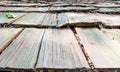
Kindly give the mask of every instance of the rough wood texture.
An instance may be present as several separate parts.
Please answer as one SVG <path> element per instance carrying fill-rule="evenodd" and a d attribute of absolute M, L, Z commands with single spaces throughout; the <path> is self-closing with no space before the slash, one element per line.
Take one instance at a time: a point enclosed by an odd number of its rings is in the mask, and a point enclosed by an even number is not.
<path fill-rule="evenodd" d="M 99 21 L 101 21 L 107 26 L 120 26 L 120 15 L 114 15 L 102 14 L 96 14 L 97 17 L 98 15 Z"/>
<path fill-rule="evenodd" d="M 118 29 L 102 29 L 101 31 L 109 38 L 114 41 L 120 43 L 120 30 Z"/>
<path fill-rule="evenodd" d="M 107 37 L 101 32 L 97 29 L 96 28 L 90 29 L 84 29 L 76 28 L 76 30 L 80 38 L 80 41 L 83 45 L 85 50 L 88 54 L 93 63 L 95 67 L 95 68 L 102 69 L 108 69 L 106 70 L 110 69 L 113 69 L 120 68 L 120 46 L 119 44 L 114 42 Z"/>
<path fill-rule="evenodd" d="M 6 29 L 1 28 L 0 31 L 0 53 L 4 50 L 13 39 L 19 34 L 22 29 L 8 28 L 4 28 Z"/>
<path fill-rule="evenodd" d="M 29 28 L 27 29 L 26 29 L 12 42 L 0 56 L 0 68 L 4 68 L 5 70 L 5 68 L 20 69 L 33 69 L 34 67 L 34 65 L 36 62 L 37 57 L 40 46 L 41 40 L 44 33 L 44 29 L 39 29 L 31 28 L 33 29 Z"/>
<path fill-rule="evenodd" d="M 32 7 L 27 9 L 24 11 L 29 12 L 45 12 L 49 10 L 49 7 L 38 7 L 34 8 L 36 7 Z"/>
<path fill-rule="evenodd" d="M 95 17 L 91 18 L 90 14 L 84 13 L 66 13 L 67 17 L 68 17 L 69 23 L 70 25 L 81 26 L 96 26 L 102 23 L 97 19 Z"/>
<path fill-rule="evenodd" d="M 27 25 L 35 26 L 41 24 L 42 24 L 43 21 L 46 14 L 47 13 L 29 13 L 19 19 L 12 23 L 14 26 L 29 26 Z"/>
<path fill-rule="evenodd" d="M 67 14 L 66 16 L 65 13 L 59 13 L 61 14 L 57 14 L 57 24 L 58 22 L 57 26 L 60 27 L 61 27 L 69 23 L 68 20 Z"/>
<path fill-rule="evenodd" d="M 40 69 L 43 68 L 41 69 L 45 68 L 50 69 L 48 68 L 55 69 L 76 69 L 89 68 L 87 62 L 81 49 L 74 35 L 70 29 L 61 29 L 63 30 L 57 29 L 47 29 L 45 32 L 45 34 L 43 38 L 43 41 L 41 45 L 41 49 L 40 52 L 39 57 L 36 68 Z"/>
<path fill-rule="evenodd" d="M 57 23 L 57 18 L 56 14 L 48 13 L 47 13 L 42 23 L 42 24 L 39 25 L 44 26 L 50 26 L 53 27 L 51 26 L 56 27 Z"/>
<path fill-rule="evenodd" d="M 50 12 L 81 12 L 79 11 L 84 12 L 88 12 L 98 9 L 94 7 L 75 7 L 69 6 L 71 7 L 52 7 L 50 10 Z"/>
<path fill-rule="evenodd" d="M 1 25 L 5 24 L 9 24 L 13 22 L 17 19 L 25 15 L 25 13 L 12 13 L 17 17 L 8 19 L 5 14 L 3 17 L 0 17 L 0 23 Z"/>
<path fill-rule="evenodd" d="M 28 8 L 26 7 L 0 7 L 0 12 L 16 12 L 23 11 Z"/>
<path fill-rule="evenodd" d="M 103 13 L 119 13 L 120 15 L 120 9 L 118 8 L 99 8 L 98 12 Z"/>

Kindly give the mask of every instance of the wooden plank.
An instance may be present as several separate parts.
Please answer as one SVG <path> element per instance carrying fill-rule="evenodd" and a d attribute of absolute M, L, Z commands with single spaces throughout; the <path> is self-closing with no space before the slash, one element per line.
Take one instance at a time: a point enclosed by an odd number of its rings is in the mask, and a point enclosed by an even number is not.
<path fill-rule="evenodd" d="M 8 5 L 4 4 L 3 5 L 3 6 L 8 7 L 35 7 L 39 5 L 38 3 L 22 3 L 16 4 L 17 3 L 13 4 L 6 4 Z"/>
<path fill-rule="evenodd" d="M 43 68 L 50 69 L 82 69 L 86 68 L 85 69 L 89 68 L 89 67 L 82 51 L 75 37 L 74 36 L 74 35 L 70 29 L 47 29 L 45 32 L 45 34 L 43 38 L 42 45 L 41 43 L 41 48 L 38 60 L 36 67 L 38 69 L 45 69 Z"/>
<path fill-rule="evenodd" d="M 25 10 L 27 12 L 45 12 L 49 10 L 49 7 L 32 7 Z"/>
<path fill-rule="evenodd" d="M 70 25 L 81 26 L 96 26 L 100 24 L 102 23 L 97 19 L 93 17 L 92 19 L 90 15 L 89 17 L 90 14 L 84 13 L 66 13 L 67 17 L 68 17 L 69 23 Z"/>
<path fill-rule="evenodd" d="M 11 24 L 13 24 L 13 26 L 36 26 L 40 24 L 42 24 L 42 23 L 44 19 L 44 15 L 45 17 L 46 13 L 29 13 L 24 16 L 20 18 Z"/>
<path fill-rule="evenodd" d="M 120 30 L 118 29 L 101 29 L 102 33 L 104 33 L 107 37 L 116 42 L 120 43 Z"/>
<path fill-rule="evenodd" d="M 106 70 L 111 69 L 116 69 L 118 68 L 119 70 L 120 66 L 120 59 L 119 61 L 120 57 L 120 45 L 117 43 L 111 40 L 107 37 L 101 32 L 96 28 L 88 29 L 84 29 L 76 28 L 76 30 L 80 38 L 80 41 L 83 45 L 86 52 L 89 56 L 95 67 L 95 68 L 100 69 L 108 69 Z"/>
<path fill-rule="evenodd" d="M 20 29 L 10 28 L 4 28 L 6 29 L 1 28 L 0 31 L 0 53 L 4 50 L 15 37 L 20 33 L 22 29 L 18 28 Z"/>
<path fill-rule="evenodd" d="M 6 15 L 5 14 L 5 13 L 0 13 L 0 18 Z"/>
<path fill-rule="evenodd" d="M 1 12 L 14 12 L 25 11 L 23 10 L 27 9 L 27 7 L 0 7 L 1 8 L 0 11 Z"/>
<path fill-rule="evenodd" d="M 103 13 L 120 13 L 120 9 L 118 8 L 99 8 L 98 12 Z"/>
<path fill-rule="evenodd" d="M 44 19 L 41 25 L 43 26 L 47 26 L 56 27 L 57 23 L 57 18 L 56 14 L 48 13 L 47 14 Z"/>
<path fill-rule="evenodd" d="M 120 22 L 119 18 L 120 20 L 120 15 L 114 15 L 102 14 L 96 14 L 96 16 L 98 16 L 99 21 L 101 21 L 107 26 L 120 26 Z"/>
<path fill-rule="evenodd" d="M 98 9 L 94 7 L 79 7 L 71 6 L 69 7 L 53 7 L 49 10 L 52 12 L 88 12 L 92 10 L 92 11 Z"/>
<path fill-rule="evenodd" d="M 58 14 L 58 15 L 57 19 L 58 17 L 57 21 L 58 19 L 57 24 L 58 22 L 57 26 L 60 27 L 61 27 L 69 23 L 68 20 L 67 15 L 66 17 L 65 13 L 62 13 Z"/>
<path fill-rule="evenodd" d="M 5 68 L 16 69 L 33 69 L 34 67 L 34 65 L 36 62 L 37 57 L 40 46 L 41 41 L 44 31 L 44 29 L 39 29 L 31 28 L 27 28 L 29 29 L 25 29 L 7 48 L 0 56 L 0 68 L 7 69 Z"/>
<path fill-rule="evenodd" d="M 17 17 L 13 18 L 8 19 L 4 14 L 4 16 L 0 18 L 0 23 L 1 25 L 5 24 L 9 24 L 13 22 L 17 19 L 25 15 L 25 13 L 11 13 L 13 14 Z"/>
<path fill-rule="evenodd" d="M 103 8 L 119 8 L 120 7 L 119 3 L 118 5 L 114 4 L 98 4 L 93 6 L 96 6 L 94 7 Z"/>

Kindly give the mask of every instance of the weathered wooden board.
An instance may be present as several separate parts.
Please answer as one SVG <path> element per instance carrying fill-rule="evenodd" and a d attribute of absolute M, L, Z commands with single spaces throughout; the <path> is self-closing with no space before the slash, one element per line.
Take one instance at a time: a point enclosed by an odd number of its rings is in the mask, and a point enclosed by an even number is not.
<path fill-rule="evenodd" d="M 120 22 L 119 18 L 120 20 L 120 15 L 113 15 L 107 14 L 93 13 L 89 13 L 89 17 L 92 17 L 92 19 L 96 19 L 101 22 L 103 22 L 101 23 L 105 25 L 103 26 L 115 27 L 119 27 L 120 26 Z"/>
<path fill-rule="evenodd" d="M 4 16 L 6 16 L 4 15 L 6 14 L 1 12 L 0 14 L 0 18 Z"/>
<path fill-rule="evenodd" d="M 50 12 L 71 12 L 69 11 L 74 12 L 75 11 L 76 12 L 80 11 L 85 12 L 96 10 L 98 8 L 92 7 L 74 7 L 70 6 L 72 7 L 52 7 L 50 10 Z"/>
<path fill-rule="evenodd" d="M 96 18 L 95 17 L 91 18 L 90 14 L 84 13 L 66 13 L 67 17 L 68 17 L 69 23 L 70 25 L 81 26 L 96 26 L 102 23 Z"/>
<path fill-rule="evenodd" d="M 9 24 L 13 22 L 17 19 L 25 15 L 25 13 L 11 13 L 13 14 L 17 17 L 8 19 L 6 16 L 6 14 L 2 17 L 0 17 L 0 23 L 1 25 L 5 24 Z"/>
<path fill-rule="evenodd" d="M 57 18 L 56 14 L 48 13 L 47 13 L 42 23 L 43 24 L 38 25 L 41 26 L 47 26 L 56 27 L 57 23 Z"/>
<path fill-rule="evenodd" d="M 18 4 L 3 4 L 3 6 L 8 7 L 35 7 L 39 5 L 38 3 L 20 3 Z"/>
<path fill-rule="evenodd" d="M 26 9 L 28 8 L 26 7 L 0 7 L 0 12 L 20 12 L 25 10 Z"/>
<path fill-rule="evenodd" d="M 57 26 L 60 27 L 61 27 L 69 23 L 68 20 L 67 14 L 66 16 L 65 13 L 59 13 L 61 14 L 57 14 Z"/>
<path fill-rule="evenodd" d="M 45 12 L 49 10 L 49 7 L 32 7 L 25 10 L 27 12 Z"/>
<path fill-rule="evenodd" d="M 118 8 L 99 8 L 98 12 L 103 13 L 120 13 L 120 9 Z"/>
<path fill-rule="evenodd" d="M 34 67 L 34 65 L 36 62 L 37 57 L 40 46 L 40 45 L 42 38 L 42 37 L 44 33 L 44 29 L 37 29 L 33 28 L 30 28 L 26 29 L 12 42 L 0 56 L 0 67 L 1 69 L 5 69 L 9 68 L 12 69 L 10 68 L 15 69 L 33 69 Z"/>
<path fill-rule="evenodd" d="M 101 29 L 101 30 L 106 36 L 112 40 L 117 42 L 120 43 L 120 30 L 118 29 Z"/>
<path fill-rule="evenodd" d="M 95 7 L 104 8 L 119 8 L 120 6 L 120 5 L 110 4 L 97 4 L 99 5 L 94 5 Z"/>
<path fill-rule="evenodd" d="M 42 24 L 43 21 L 46 14 L 47 13 L 29 13 L 24 16 L 20 18 L 11 24 L 14 26 L 37 26 L 38 24 Z"/>
<path fill-rule="evenodd" d="M 72 5 L 70 4 L 60 3 L 62 4 L 55 4 L 52 6 L 57 7 L 64 7 Z"/>
<path fill-rule="evenodd" d="M 3 4 L 1 5 L 0 3 L 0 6 L 9 7 L 47 7 L 52 5 L 50 4 L 46 4 L 42 3 L 44 4 L 40 3 L 20 3 L 16 4 L 18 3 L 15 3 L 11 4 Z"/>
<path fill-rule="evenodd" d="M 70 29 L 47 29 L 45 32 L 45 34 L 43 38 L 42 45 L 41 43 L 41 48 L 37 64 L 36 68 L 39 69 L 44 69 L 42 68 L 51 69 L 76 69 L 89 68 L 87 62 L 83 53 L 73 33 Z"/>
<path fill-rule="evenodd" d="M 99 32 L 101 31 L 95 28 L 89 29 L 84 29 L 76 28 L 76 30 L 80 38 L 80 41 L 83 45 L 86 52 L 90 58 L 93 63 L 95 67 L 95 68 L 100 69 L 113 69 L 120 68 L 120 44 L 117 43 L 111 40 L 101 32 Z"/>
<path fill-rule="evenodd" d="M 98 14 L 95 16 L 98 16 L 99 21 L 103 22 L 105 25 L 110 26 L 120 26 L 120 15 L 114 15 L 102 14 Z"/>
<path fill-rule="evenodd" d="M 20 33 L 22 29 L 18 28 L 20 29 L 10 28 L 3 28 L 5 29 L 1 28 L 0 31 L 0 53 L 4 50 L 15 37 Z"/>

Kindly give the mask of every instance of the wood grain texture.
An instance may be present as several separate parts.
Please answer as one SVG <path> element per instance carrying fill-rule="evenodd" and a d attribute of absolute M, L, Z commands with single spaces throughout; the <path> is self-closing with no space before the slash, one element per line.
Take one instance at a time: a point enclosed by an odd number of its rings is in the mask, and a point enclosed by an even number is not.
<path fill-rule="evenodd" d="M 52 26 L 56 27 L 57 23 L 57 19 L 56 14 L 48 13 L 47 13 L 41 25 L 44 26 Z"/>
<path fill-rule="evenodd" d="M 74 35 L 70 29 L 47 29 L 45 32 L 45 33 L 41 47 L 41 48 L 37 64 L 36 68 L 40 69 L 43 68 L 41 69 L 45 68 L 50 69 L 48 68 L 55 69 L 76 69 L 89 68 L 89 67 L 82 51 Z"/>
<path fill-rule="evenodd" d="M 44 19 L 44 16 L 47 14 L 45 13 L 29 13 L 19 19 L 12 23 L 14 25 L 34 25 L 32 26 L 36 25 L 41 24 Z"/>
<path fill-rule="evenodd" d="M 120 68 L 120 59 L 119 61 L 120 57 L 120 46 L 119 44 L 114 42 L 107 37 L 101 32 L 97 29 L 96 28 L 90 29 L 84 29 L 76 28 L 76 30 L 79 35 L 81 41 L 80 41 L 83 45 L 85 49 L 85 50 L 88 54 L 93 63 L 95 67 L 95 68 L 102 69 L 111 69 L 109 68 L 113 69 L 116 68 Z"/>
<path fill-rule="evenodd" d="M 17 17 L 9 19 L 6 17 L 6 13 L 3 17 L 0 18 L 0 24 L 9 24 L 13 22 L 17 19 L 20 18 L 20 17 L 25 15 L 25 13 L 11 13 L 13 14 Z"/>
<path fill-rule="evenodd" d="M 66 13 L 66 15 L 68 18 L 69 23 L 70 25 L 74 25 L 78 26 L 76 25 L 81 26 L 95 26 L 100 24 L 101 23 L 98 19 L 94 17 L 92 18 L 89 13 Z"/>
<path fill-rule="evenodd" d="M 1 28 L 0 31 L 0 54 L 8 45 L 19 33 L 22 29 L 21 28 L 17 29 L 13 28 L 4 28 L 6 29 Z"/>
<path fill-rule="evenodd" d="M 118 29 L 101 29 L 101 32 L 105 34 L 107 37 L 116 42 L 120 43 L 120 30 Z"/>
<path fill-rule="evenodd" d="M 40 46 L 41 41 L 44 31 L 44 29 L 37 29 L 33 28 L 29 28 L 27 29 L 26 29 L 12 42 L 7 48 L 0 56 L 0 68 L 4 68 L 5 70 L 5 68 L 20 69 L 33 69 L 34 67 L 34 65 L 36 62 L 37 57 Z"/>

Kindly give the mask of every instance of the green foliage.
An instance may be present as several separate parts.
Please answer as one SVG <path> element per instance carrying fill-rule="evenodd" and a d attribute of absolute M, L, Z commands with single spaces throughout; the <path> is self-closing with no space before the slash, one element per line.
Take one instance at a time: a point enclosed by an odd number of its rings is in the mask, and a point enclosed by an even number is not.
<path fill-rule="evenodd" d="M 16 16 L 15 15 L 11 13 L 7 13 L 6 16 L 6 18 L 10 19 L 11 18 L 15 18 Z"/>

